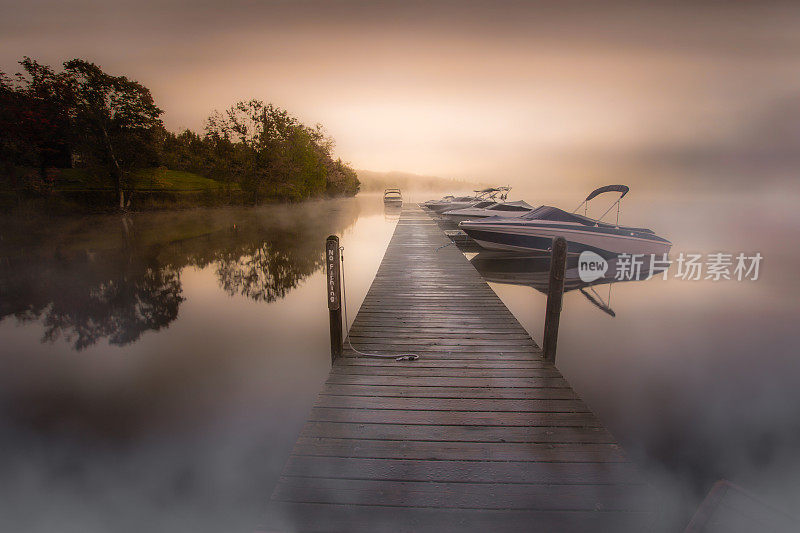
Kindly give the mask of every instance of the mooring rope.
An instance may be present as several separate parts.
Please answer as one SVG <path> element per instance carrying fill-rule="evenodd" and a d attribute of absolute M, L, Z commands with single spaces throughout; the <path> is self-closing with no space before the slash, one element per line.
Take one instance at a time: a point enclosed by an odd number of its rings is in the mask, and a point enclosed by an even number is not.
<path fill-rule="evenodd" d="M 386 359 L 393 359 L 397 361 L 413 361 L 420 358 L 419 354 L 407 353 L 399 355 L 369 353 L 367 352 L 362 352 L 354 348 L 350 339 L 349 331 L 347 337 L 348 344 L 354 352 L 364 357 L 368 357 Z M 341 275 L 342 296 L 345 324 L 346 331 L 348 328 L 347 306 L 344 258 L 344 247 L 340 247 L 340 258 L 342 270 Z"/>

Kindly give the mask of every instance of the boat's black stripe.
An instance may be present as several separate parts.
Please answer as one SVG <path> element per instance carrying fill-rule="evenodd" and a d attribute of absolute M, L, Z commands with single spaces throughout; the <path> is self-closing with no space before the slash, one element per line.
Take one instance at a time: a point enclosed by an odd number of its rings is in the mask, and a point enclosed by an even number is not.
<path fill-rule="evenodd" d="M 548 251 L 552 245 L 552 238 L 548 237 L 541 237 L 471 229 L 464 228 L 465 233 L 475 240 L 490 242 L 534 250 Z M 567 240 L 567 253 L 580 253 L 584 251 L 592 251 L 605 258 L 609 258 L 617 256 L 617 254 L 603 249 Z"/>
<path fill-rule="evenodd" d="M 597 233 L 601 233 L 618 236 L 634 237 L 640 239 L 668 243 L 671 241 L 649 233 L 642 233 L 629 230 L 612 228 L 589 226 L 581 226 L 562 224 L 537 224 L 533 222 L 490 221 L 480 222 L 488 227 L 491 223 L 498 226 L 517 227 L 526 227 L 548 229 L 567 229 L 577 231 Z M 466 231 L 467 228 L 461 228 Z"/>

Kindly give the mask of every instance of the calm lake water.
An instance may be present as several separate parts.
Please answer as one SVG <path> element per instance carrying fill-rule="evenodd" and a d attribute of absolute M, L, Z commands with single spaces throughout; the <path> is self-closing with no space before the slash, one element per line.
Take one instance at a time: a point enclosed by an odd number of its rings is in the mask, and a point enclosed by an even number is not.
<path fill-rule="evenodd" d="M 303 205 L 52 219 L 0 219 L 0 472 L 0 531 L 139 531 L 245 532 L 254 527 L 330 366 L 323 271 L 324 237 L 338 234 L 345 249 L 348 305 L 353 321 L 394 229 L 398 215 L 385 212 L 379 196 L 365 195 L 352 199 L 311 202 Z M 764 258 L 758 281 L 692 281 L 670 278 L 595 286 L 605 311 L 577 290 L 565 294 L 557 366 L 612 432 L 662 495 L 663 520 L 679 531 L 712 483 L 723 476 L 789 511 L 800 506 L 800 374 L 795 337 L 800 309 L 797 275 L 800 220 L 794 197 L 760 196 L 695 197 L 631 195 L 623 207 L 622 223 L 651 227 L 674 242 L 673 253 L 760 252 Z M 490 284 L 535 339 L 541 341 L 545 296 L 524 277 L 507 276 Z M 513 198 L 572 208 L 576 198 L 517 196 Z M 409 200 L 420 201 L 435 195 L 415 194 Z M 488 280 L 498 279 L 489 262 Z"/>

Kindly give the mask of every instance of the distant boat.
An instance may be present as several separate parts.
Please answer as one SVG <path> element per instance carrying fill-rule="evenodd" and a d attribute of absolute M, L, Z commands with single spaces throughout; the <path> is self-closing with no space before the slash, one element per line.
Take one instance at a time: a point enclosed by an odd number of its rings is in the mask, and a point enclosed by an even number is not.
<path fill-rule="evenodd" d="M 465 208 L 448 210 L 441 213 L 443 217 L 454 222 L 460 222 L 468 220 L 473 220 L 485 218 L 493 216 L 508 217 L 518 217 L 533 210 L 534 207 L 523 201 L 502 202 L 488 201 L 484 201 Z"/>
<path fill-rule="evenodd" d="M 667 254 L 673 244 L 649 229 L 624 226 L 599 221 L 628 193 L 629 187 L 622 185 L 608 185 L 592 191 L 576 210 L 598 195 L 607 192 L 621 192 L 620 196 L 598 220 L 583 215 L 568 212 L 552 206 L 541 206 L 519 217 L 512 218 L 496 216 L 459 223 L 459 227 L 482 247 L 491 250 L 509 250 L 531 252 L 549 252 L 554 237 L 561 236 L 567 240 L 567 252 L 573 254 L 578 254 L 584 251 L 592 251 L 606 257 L 623 253 L 634 254 Z"/>
<path fill-rule="evenodd" d="M 400 189 L 396 188 L 390 188 L 384 190 L 383 198 L 384 204 L 389 205 L 397 206 L 401 206 L 403 202 L 402 195 Z"/>

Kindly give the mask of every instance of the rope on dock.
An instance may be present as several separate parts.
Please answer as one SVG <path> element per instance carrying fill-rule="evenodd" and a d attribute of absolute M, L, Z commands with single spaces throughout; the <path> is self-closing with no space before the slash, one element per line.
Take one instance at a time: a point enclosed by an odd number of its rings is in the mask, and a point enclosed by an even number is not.
<path fill-rule="evenodd" d="M 348 331 L 347 337 L 347 341 L 350 348 L 356 353 L 364 357 L 368 357 L 386 359 L 393 359 L 396 361 L 413 361 L 420 358 L 419 354 L 410 353 L 400 354 L 402 355 L 381 354 L 362 352 L 354 348 L 351 341 L 350 336 Z M 340 245 L 340 258 L 342 267 L 341 274 L 342 297 L 345 324 L 346 328 L 348 324 L 346 287 L 346 279 L 344 261 L 344 247 Z"/>

